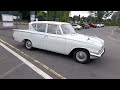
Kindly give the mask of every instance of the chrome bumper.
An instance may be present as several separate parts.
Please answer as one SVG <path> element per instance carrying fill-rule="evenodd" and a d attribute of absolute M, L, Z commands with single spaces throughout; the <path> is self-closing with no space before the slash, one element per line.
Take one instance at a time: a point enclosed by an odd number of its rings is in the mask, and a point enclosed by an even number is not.
<path fill-rule="evenodd" d="M 99 54 L 95 54 L 91 53 L 90 55 L 90 59 L 93 59 L 101 57 L 105 52 L 105 47 Z"/>

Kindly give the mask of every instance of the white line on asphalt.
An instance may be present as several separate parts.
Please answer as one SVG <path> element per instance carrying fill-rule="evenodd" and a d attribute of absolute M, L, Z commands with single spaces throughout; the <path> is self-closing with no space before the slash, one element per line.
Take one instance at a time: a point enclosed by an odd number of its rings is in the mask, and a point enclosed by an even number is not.
<path fill-rule="evenodd" d="M 120 43 L 120 41 L 109 36 L 106 36 L 111 39 L 112 39 L 112 40 Z"/>
<path fill-rule="evenodd" d="M 1 39 L 0 40 L 0 41 L 4 43 L 5 44 L 6 44 L 12 48 L 16 50 L 25 56 L 29 58 L 40 65 L 44 68 L 58 77 L 62 79 L 66 79 L 68 78 L 64 77 L 60 74 L 55 71 L 46 65 L 39 61 L 28 55 L 24 52 L 15 47 Z"/>
<path fill-rule="evenodd" d="M 11 73 L 24 64 L 25 63 L 22 63 L 20 64 L 15 67 L 14 67 L 2 75 L 0 75 L 0 78 L 2 78 Z"/>
<path fill-rule="evenodd" d="M 114 36 L 114 30 L 118 29 L 116 28 L 114 28 L 111 33 L 111 35 L 110 33 L 107 37 L 114 41 L 119 42 L 120 42 L 120 41 L 116 39 L 111 37 L 113 34 Z"/>
<path fill-rule="evenodd" d="M 40 75 L 44 78 L 47 79 L 54 79 L 51 77 L 40 69 L 34 65 L 24 58 L 15 52 L 11 49 L 9 48 L 5 45 L 0 42 L 0 45 L 4 48 L 15 56 L 27 65 Z"/>
<path fill-rule="evenodd" d="M 116 29 L 118 28 L 116 28 L 114 29 L 113 28 L 111 35 L 114 35 L 114 30 Z"/>

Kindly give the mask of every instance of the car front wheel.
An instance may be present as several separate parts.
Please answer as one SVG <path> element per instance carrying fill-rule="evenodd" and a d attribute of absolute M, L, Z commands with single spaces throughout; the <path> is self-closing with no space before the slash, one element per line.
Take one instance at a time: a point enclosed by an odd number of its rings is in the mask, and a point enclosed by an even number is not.
<path fill-rule="evenodd" d="M 90 62 L 90 55 L 88 51 L 83 49 L 78 49 L 74 51 L 73 54 L 73 59 L 79 63 L 86 64 Z"/>

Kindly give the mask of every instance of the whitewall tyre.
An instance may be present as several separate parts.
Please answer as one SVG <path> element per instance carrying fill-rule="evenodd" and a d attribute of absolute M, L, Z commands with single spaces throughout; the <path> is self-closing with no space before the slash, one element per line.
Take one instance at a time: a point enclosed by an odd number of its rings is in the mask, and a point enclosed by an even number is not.
<path fill-rule="evenodd" d="M 88 51 L 83 49 L 78 49 L 74 51 L 73 54 L 73 59 L 79 63 L 86 64 L 90 62 L 91 60 L 90 59 L 90 55 Z"/>
<path fill-rule="evenodd" d="M 32 42 L 30 40 L 26 40 L 25 42 L 25 46 L 28 50 L 32 50 L 33 49 Z"/>

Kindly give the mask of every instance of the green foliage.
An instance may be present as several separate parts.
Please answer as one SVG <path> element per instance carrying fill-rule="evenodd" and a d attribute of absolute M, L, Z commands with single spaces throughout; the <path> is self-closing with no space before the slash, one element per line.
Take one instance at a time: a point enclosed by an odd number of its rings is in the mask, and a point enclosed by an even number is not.
<path fill-rule="evenodd" d="M 104 22 L 105 25 L 120 25 L 120 11 L 118 11 L 114 13 L 112 12 L 114 11 L 89 11 L 89 15 L 90 14 L 88 17 L 84 17 L 80 18 L 80 14 L 79 16 L 76 15 L 72 17 L 69 17 L 70 11 L 49 11 L 45 12 L 41 11 L 35 11 L 36 13 L 36 18 L 38 18 L 38 20 L 48 20 L 52 21 L 50 20 L 54 21 L 56 20 L 64 22 L 73 21 L 77 21 L 86 22 L 90 23 L 88 22 L 99 23 Z M 9 13 L 9 14 L 11 13 L 12 15 L 16 15 L 21 17 L 22 21 L 26 21 L 30 20 L 30 11 L 0 11 L 0 13 L 7 13 L 5 14 Z M 111 16 L 109 15 L 112 15 L 111 19 L 107 19 L 107 17 Z M 104 18 L 107 20 L 102 19 Z"/>
<path fill-rule="evenodd" d="M 120 26 L 120 23 L 118 22 L 105 22 L 103 23 L 107 26 Z"/>
<path fill-rule="evenodd" d="M 80 16 L 75 15 L 74 17 L 73 15 L 73 21 L 80 21 Z"/>
<path fill-rule="evenodd" d="M 105 21 L 104 19 L 104 24 L 107 26 L 120 26 L 120 22 L 113 21 L 112 19 L 106 19 Z"/>
<path fill-rule="evenodd" d="M 97 11 L 97 15 L 96 13 L 97 17 L 97 22 L 102 22 L 104 20 L 102 19 L 105 13 L 103 12 L 105 11 Z"/>
<path fill-rule="evenodd" d="M 103 21 L 103 18 L 106 18 L 109 17 L 110 15 L 112 15 L 113 11 L 89 11 L 89 13 L 91 17 L 94 17 L 95 19 L 94 20 L 91 18 L 92 20 L 91 21 L 96 21 L 98 23 Z M 96 18 L 95 17 L 96 17 Z"/>
<path fill-rule="evenodd" d="M 90 15 L 86 18 L 87 20 L 87 22 L 92 23 L 90 22 L 96 23 L 97 22 L 97 18 Z"/>
<path fill-rule="evenodd" d="M 81 18 L 81 22 L 87 22 L 87 17 L 82 16 L 84 17 Z"/>
<path fill-rule="evenodd" d="M 70 11 L 47 11 L 47 18 L 48 20 L 52 20 L 55 21 L 56 19 L 57 17 L 59 21 L 67 22 L 69 19 L 69 15 Z"/>
<path fill-rule="evenodd" d="M 30 19 L 30 11 L 21 11 L 17 12 L 20 14 L 22 20 L 29 21 Z"/>
<path fill-rule="evenodd" d="M 36 14 L 36 18 L 38 18 L 38 20 L 46 20 L 46 13 L 42 11 L 38 11 Z"/>
<path fill-rule="evenodd" d="M 47 20 L 53 20 L 53 19 L 55 15 L 55 12 L 57 11 L 47 11 Z"/>
<path fill-rule="evenodd" d="M 116 12 L 112 15 L 111 19 L 112 17 L 112 21 L 116 22 L 120 22 L 120 11 Z"/>

